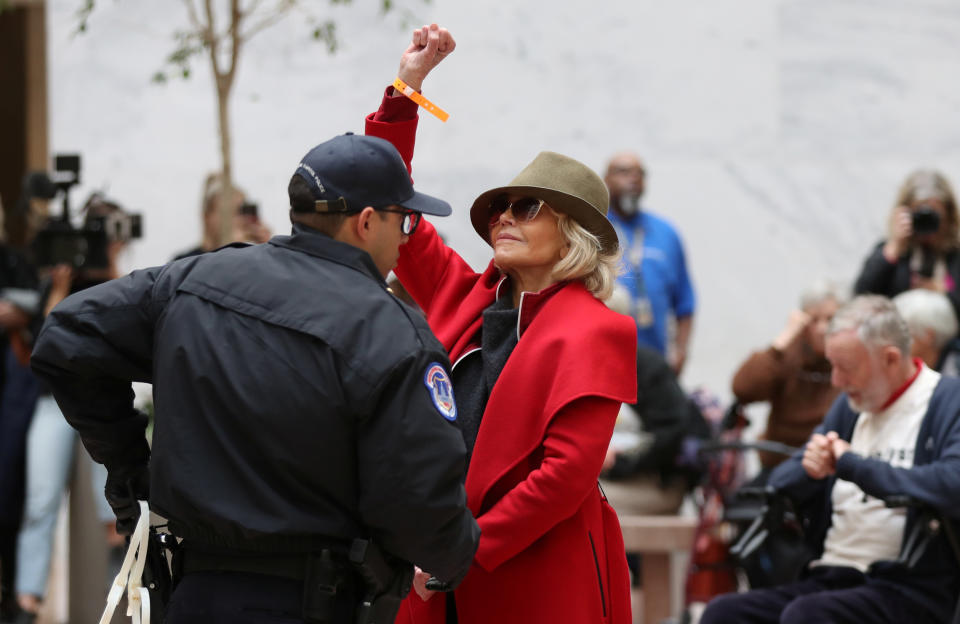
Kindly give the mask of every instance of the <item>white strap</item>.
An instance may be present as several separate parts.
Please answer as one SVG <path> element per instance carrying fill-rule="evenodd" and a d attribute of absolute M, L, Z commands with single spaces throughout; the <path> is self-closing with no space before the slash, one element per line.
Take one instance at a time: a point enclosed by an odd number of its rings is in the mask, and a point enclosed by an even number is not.
<path fill-rule="evenodd" d="M 100 624 L 109 624 L 125 588 L 128 589 L 128 605 L 126 615 L 132 617 L 133 624 L 150 624 L 150 605 L 148 589 L 142 587 L 142 575 L 146 560 L 149 540 L 149 508 L 146 501 L 139 501 L 140 515 L 136 527 L 130 539 L 130 543 L 119 572 L 110 588 L 105 609 L 100 620 Z"/>

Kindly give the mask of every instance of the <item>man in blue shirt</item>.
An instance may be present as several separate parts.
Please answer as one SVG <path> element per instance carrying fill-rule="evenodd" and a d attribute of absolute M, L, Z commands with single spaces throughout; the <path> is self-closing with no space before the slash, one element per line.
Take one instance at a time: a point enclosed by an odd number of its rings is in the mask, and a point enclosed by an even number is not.
<path fill-rule="evenodd" d="M 609 164 L 605 178 L 610 194 L 611 207 L 607 215 L 616 230 L 623 249 L 624 272 L 618 277 L 618 282 L 629 294 L 631 301 L 631 312 L 637 323 L 639 344 L 651 347 L 667 357 L 678 376 L 685 362 L 695 306 L 695 296 L 687 268 L 682 242 L 674 227 L 666 220 L 641 208 L 640 200 L 644 192 L 645 170 L 638 156 L 628 151 L 614 155 Z M 671 317 L 675 322 L 672 345 L 669 327 Z"/>

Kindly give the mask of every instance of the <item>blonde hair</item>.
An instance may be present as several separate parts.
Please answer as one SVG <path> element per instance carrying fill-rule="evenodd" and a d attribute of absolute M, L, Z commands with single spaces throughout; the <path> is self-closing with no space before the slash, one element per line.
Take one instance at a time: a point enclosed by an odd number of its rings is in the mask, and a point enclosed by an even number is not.
<path fill-rule="evenodd" d="M 608 299 L 613 291 L 621 254 L 619 250 L 612 253 L 603 253 L 599 238 L 568 215 L 550 209 L 557 217 L 558 229 L 570 248 L 564 257 L 554 265 L 553 276 L 557 281 L 566 280 L 580 280 L 593 295 L 602 301 Z"/>
<path fill-rule="evenodd" d="M 900 187 L 897 198 L 892 210 L 888 224 L 891 238 L 899 207 L 904 206 L 910 206 L 915 203 L 925 200 L 934 199 L 941 201 L 944 205 L 946 216 L 946 223 L 937 239 L 936 245 L 941 253 L 957 248 L 960 244 L 960 238 L 957 233 L 960 228 L 960 217 L 955 196 L 949 182 L 944 175 L 933 169 L 920 169 L 910 174 Z"/>

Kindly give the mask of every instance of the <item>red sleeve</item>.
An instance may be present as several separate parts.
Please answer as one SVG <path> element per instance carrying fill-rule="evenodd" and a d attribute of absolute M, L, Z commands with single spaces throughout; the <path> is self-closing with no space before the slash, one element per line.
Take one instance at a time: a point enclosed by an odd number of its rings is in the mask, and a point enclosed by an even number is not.
<path fill-rule="evenodd" d="M 597 481 L 621 403 L 612 399 L 597 397 L 583 397 L 568 404 L 557 413 L 548 426 L 543 443 L 544 459 L 539 467 L 476 519 L 482 532 L 475 560 L 488 573 L 525 549 L 560 522 L 576 513 L 590 492 L 597 487 Z"/>
<path fill-rule="evenodd" d="M 459 255 L 444 243 L 431 223 L 424 219 L 412 237 L 401 247 L 398 262 L 394 271 L 404 287 L 426 314 L 428 318 L 432 317 L 434 300 L 441 287 L 453 288 L 454 296 L 464 297 L 476 282 L 478 275 Z M 451 286 L 451 282 L 455 282 L 457 286 Z"/>
<path fill-rule="evenodd" d="M 424 311 L 429 315 L 435 294 L 445 279 L 460 279 L 466 288 L 476 282 L 477 275 L 461 257 L 443 243 L 433 227 L 425 219 L 412 237 L 402 246 L 395 273 L 405 288 Z M 366 116 L 366 134 L 388 140 L 396 147 L 406 163 L 408 171 L 412 171 L 411 165 L 414 149 L 418 119 L 416 103 L 406 97 L 390 97 L 394 90 L 391 85 L 386 90 L 379 110 Z"/>
<path fill-rule="evenodd" d="M 393 87 L 389 86 L 385 91 L 379 110 L 366 116 L 365 134 L 385 139 L 389 141 L 397 148 L 407 167 L 408 172 L 412 172 L 412 162 L 418 119 L 418 105 L 407 97 L 392 97 Z"/>

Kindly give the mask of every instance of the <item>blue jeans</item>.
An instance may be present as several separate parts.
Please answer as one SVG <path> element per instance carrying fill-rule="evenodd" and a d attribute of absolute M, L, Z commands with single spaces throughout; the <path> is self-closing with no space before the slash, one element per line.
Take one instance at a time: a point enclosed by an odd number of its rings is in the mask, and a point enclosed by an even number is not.
<path fill-rule="evenodd" d="M 26 463 L 26 496 L 23 520 L 18 538 L 16 593 L 41 597 L 45 595 L 50 565 L 56 521 L 69 481 L 78 435 L 66 421 L 52 396 L 42 396 L 38 401 L 27 436 Z M 91 464 L 91 484 L 97 503 L 99 518 L 105 523 L 113 520 L 114 516 L 103 494 L 107 471 L 101 464 L 94 464 L 84 450 L 83 454 Z"/>

